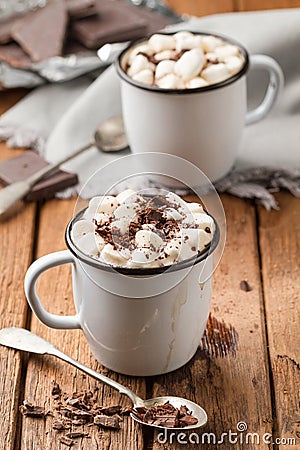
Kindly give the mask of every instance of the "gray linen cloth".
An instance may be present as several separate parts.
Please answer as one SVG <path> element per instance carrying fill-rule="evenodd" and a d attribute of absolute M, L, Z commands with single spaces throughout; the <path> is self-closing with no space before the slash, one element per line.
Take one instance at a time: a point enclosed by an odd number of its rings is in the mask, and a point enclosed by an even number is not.
<path fill-rule="evenodd" d="M 219 192 L 227 192 L 241 197 L 254 198 L 268 209 L 279 208 L 271 192 L 283 188 L 288 189 L 294 196 L 300 196 L 300 8 L 295 9 L 213 15 L 201 18 L 192 17 L 181 23 L 168 28 L 173 30 L 186 29 L 194 31 L 218 32 L 239 40 L 253 54 L 261 53 L 274 57 L 283 69 L 285 80 L 285 86 L 276 105 L 268 116 L 259 123 L 245 127 L 242 145 L 233 171 L 215 185 Z M 10 146 L 31 146 L 44 155 L 48 161 L 55 162 L 90 141 L 97 126 L 105 119 L 121 112 L 119 81 L 112 65 L 91 84 L 87 77 L 62 84 L 44 86 L 36 89 L 0 118 L 0 139 L 7 139 Z M 103 166 L 119 156 L 100 153 L 95 147 L 63 166 L 67 170 L 78 173 L 80 181 L 79 190 L 95 169 Z M 248 77 L 249 108 L 257 105 L 264 95 L 267 81 L 262 73 L 250 73 Z"/>

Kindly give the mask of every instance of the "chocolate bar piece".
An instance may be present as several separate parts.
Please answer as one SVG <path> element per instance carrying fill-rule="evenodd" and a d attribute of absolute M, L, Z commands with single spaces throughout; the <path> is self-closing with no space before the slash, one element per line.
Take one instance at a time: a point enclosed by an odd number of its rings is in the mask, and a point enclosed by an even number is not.
<path fill-rule="evenodd" d="M 57 0 L 53 0 L 44 7 L 28 14 L 24 17 L 16 22 L 12 28 L 11 34 L 13 38 L 30 57 L 33 62 L 38 62 L 54 56 L 61 56 L 67 27 L 68 17 L 66 6 L 64 2 Z"/>
<path fill-rule="evenodd" d="M 5 44 L 12 41 L 11 31 L 13 26 L 16 24 L 19 19 L 23 17 L 23 14 L 19 14 L 4 20 L 0 21 L 0 44 Z"/>
<path fill-rule="evenodd" d="M 24 52 L 20 46 L 14 43 L 10 43 L 5 45 L 0 45 L 0 61 L 6 62 L 7 63 L 13 67 L 21 69 L 25 69 L 29 68 L 33 64 L 32 63 L 28 55 Z"/>
<path fill-rule="evenodd" d="M 96 14 L 95 1 L 96 0 L 65 0 L 69 15 L 72 19 L 79 19 L 90 16 Z"/>
<path fill-rule="evenodd" d="M 151 34 L 156 32 L 164 28 L 164 27 L 173 23 L 171 19 L 168 17 L 157 12 L 148 9 L 144 7 L 134 6 L 132 7 L 134 8 L 136 13 L 142 18 L 147 21 L 147 26 L 146 35 Z"/>
<path fill-rule="evenodd" d="M 28 150 L 21 155 L 6 160 L 0 161 L 0 180 L 6 185 L 23 180 L 47 165 L 48 164 L 45 160 L 35 153 Z M 78 179 L 77 175 L 60 170 L 43 179 L 33 186 L 31 191 L 25 198 L 26 201 L 34 201 L 42 199 L 48 199 L 54 197 L 54 194 L 68 187 L 74 186 L 78 183 Z"/>
<path fill-rule="evenodd" d="M 71 32 L 73 37 L 84 45 L 89 48 L 95 49 L 108 42 L 115 42 L 123 40 L 128 40 L 136 38 L 144 34 L 147 28 L 147 21 L 137 13 L 137 8 L 127 3 L 114 0 L 106 1 L 100 0 L 96 0 L 97 15 L 71 23 Z"/>

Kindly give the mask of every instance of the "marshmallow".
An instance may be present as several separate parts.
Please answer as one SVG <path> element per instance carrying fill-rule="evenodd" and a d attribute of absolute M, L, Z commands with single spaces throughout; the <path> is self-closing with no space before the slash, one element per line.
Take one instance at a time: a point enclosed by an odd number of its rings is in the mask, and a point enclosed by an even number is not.
<path fill-rule="evenodd" d="M 95 197 L 93 197 L 90 201 L 88 207 L 85 212 L 83 216 L 83 218 L 87 220 L 92 221 L 95 215 L 100 202 L 102 198 L 103 197 L 97 196 Z"/>
<path fill-rule="evenodd" d="M 157 53 L 162 51 L 165 50 L 171 50 L 175 49 L 176 45 L 176 42 L 173 36 L 169 35 L 155 34 L 150 37 L 150 38 L 148 42 L 149 46 Z"/>
<path fill-rule="evenodd" d="M 178 244 L 175 240 L 171 240 L 165 247 L 160 255 L 161 261 L 164 265 L 169 265 L 174 263 L 178 258 L 179 252 L 181 245 L 182 244 Z"/>
<path fill-rule="evenodd" d="M 172 208 L 167 208 L 166 210 L 165 208 L 164 214 L 167 220 L 172 219 L 178 221 L 183 219 L 183 217 L 176 209 Z"/>
<path fill-rule="evenodd" d="M 173 73 L 169 73 L 156 81 L 157 86 L 163 89 L 182 89 L 185 87 L 183 82 L 181 78 L 177 76 Z"/>
<path fill-rule="evenodd" d="M 172 50 L 164 50 L 164 51 L 157 53 L 154 55 L 154 59 L 159 62 L 160 61 L 173 59 L 176 55 L 176 52 Z"/>
<path fill-rule="evenodd" d="M 108 243 L 103 248 L 101 254 L 101 260 L 110 265 L 119 266 L 126 264 L 128 259 L 124 255 L 121 251 L 114 249 L 113 245 L 112 245 Z"/>
<path fill-rule="evenodd" d="M 174 72 L 184 80 L 187 81 L 191 79 L 200 73 L 205 62 L 205 58 L 202 50 L 198 48 L 193 49 L 185 52 L 181 57 L 175 64 Z"/>
<path fill-rule="evenodd" d="M 94 219 L 97 224 L 101 225 L 105 223 L 109 222 L 109 215 L 104 213 L 95 213 L 94 218 Z"/>
<path fill-rule="evenodd" d="M 120 204 L 124 202 L 125 200 L 130 199 L 135 193 L 136 195 L 136 191 L 135 191 L 131 189 L 127 189 L 118 194 L 116 198 L 119 203 Z"/>
<path fill-rule="evenodd" d="M 141 83 L 149 85 L 152 85 L 154 80 L 154 74 L 152 70 L 150 69 L 145 69 L 132 76 L 132 79 Z"/>
<path fill-rule="evenodd" d="M 204 213 L 197 213 L 193 214 L 194 223 L 195 223 L 198 229 L 203 229 L 204 231 L 207 227 L 210 231 L 210 233 L 213 233 L 215 228 L 214 221 L 211 216 L 203 212 Z"/>
<path fill-rule="evenodd" d="M 224 63 L 220 63 L 216 64 L 210 65 L 202 71 L 201 76 L 209 83 L 217 83 L 222 81 L 229 77 L 230 75 L 229 69 L 227 67 Z"/>
<path fill-rule="evenodd" d="M 205 54 L 206 59 L 208 63 L 217 63 L 219 62 L 216 53 L 212 52 L 209 52 Z"/>
<path fill-rule="evenodd" d="M 149 56 L 153 55 L 154 51 L 150 46 L 146 44 L 141 44 L 143 45 L 139 45 L 132 49 L 129 55 L 128 62 L 129 65 L 131 65 L 135 57 L 140 53 L 141 53 L 145 54 Z"/>
<path fill-rule="evenodd" d="M 180 31 L 174 34 L 174 38 L 176 42 L 181 40 L 184 39 L 193 37 L 195 35 L 191 32 L 187 31 Z"/>
<path fill-rule="evenodd" d="M 84 253 L 89 256 L 96 256 L 99 252 L 94 234 L 89 233 L 85 235 L 76 241 L 76 246 Z"/>
<path fill-rule="evenodd" d="M 198 252 L 200 252 L 204 250 L 211 241 L 211 235 L 203 230 L 201 229 L 196 230 L 198 231 Z"/>
<path fill-rule="evenodd" d="M 156 68 L 155 79 L 158 80 L 168 74 L 170 74 L 174 71 L 175 61 L 169 60 L 160 61 Z"/>
<path fill-rule="evenodd" d="M 226 57 L 224 61 L 230 73 L 233 74 L 237 73 L 242 67 L 244 65 L 244 61 L 241 57 L 235 56 L 231 56 L 227 58 Z"/>
<path fill-rule="evenodd" d="M 180 52 L 184 50 L 190 50 L 194 48 L 201 48 L 201 43 L 202 39 L 201 36 L 197 35 L 191 35 L 193 36 L 188 36 L 180 38 L 176 40 L 176 51 Z"/>
<path fill-rule="evenodd" d="M 150 263 L 156 259 L 158 255 L 159 254 L 155 251 L 154 251 L 149 248 L 139 247 L 132 252 L 131 261 L 134 264 L 146 264 Z"/>
<path fill-rule="evenodd" d="M 76 222 L 75 223 L 72 228 L 71 233 L 71 237 L 74 243 L 83 236 L 87 234 L 95 232 L 94 231 L 94 224 L 90 221 L 82 219 Z"/>
<path fill-rule="evenodd" d="M 187 209 L 192 213 L 203 213 L 203 208 L 201 204 L 199 203 L 193 202 L 189 202 L 191 203 L 186 203 Z"/>
<path fill-rule="evenodd" d="M 180 207 L 184 210 L 182 211 L 187 211 L 187 204 L 181 197 L 176 194 L 172 192 L 168 192 L 167 196 L 166 194 L 166 200 L 167 198 L 168 202 L 174 205 L 179 208 Z"/>
<path fill-rule="evenodd" d="M 201 77 L 197 77 L 193 78 L 185 84 L 187 88 L 193 88 L 191 89 L 207 86 L 208 84 L 208 82 Z"/>
<path fill-rule="evenodd" d="M 181 246 L 179 255 L 180 261 L 191 258 L 196 256 L 198 252 L 198 229 L 194 229 L 190 228 L 192 229 L 182 229 L 181 234 Z"/>
<path fill-rule="evenodd" d="M 98 197 L 99 201 L 96 211 L 96 213 L 102 213 L 110 215 L 110 214 L 114 212 L 114 211 L 119 205 L 117 198 L 114 196 L 101 196 L 103 197 Z"/>
<path fill-rule="evenodd" d="M 123 202 L 114 212 L 114 218 L 117 219 L 127 218 L 133 221 L 136 217 L 138 209 L 139 211 L 139 206 L 137 203 L 127 204 Z"/>
<path fill-rule="evenodd" d="M 227 58 L 231 56 L 238 56 L 239 54 L 239 49 L 237 46 L 228 44 L 229 45 L 224 45 L 216 48 L 215 50 L 215 54 L 217 55 L 219 61 L 223 61 Z"/>
<path fill-rule="evenodd" d="M 204 52 L 214 52 L 216 48 L 222 45 L 224 41 L 221 39 L 217 37 L 213 36 L 204 36 L 202 39 L 202 48 Z"/>
<path fill-rule="evenodd" d="M 99 235 L 95 233 L 94 236 L 97 248 L 100 253 L 103 249 L 105 245 L 105 240 Z"/>
<path fill-rule="evenodd" d="M 154 71 L 154 65 L 150 62 L 148 60 L 144 55 L 138 54 L 133 60 L 131 65 L 128 70 L 128 75 L 132 77 L 137 74 L 143 70 L 148 69 Z"/>
<path fill-rule="evenodd" d="M 154 249 L 154 251 L 158 251 L 163 244 L 164 241 L 162 239 L 159 235 L 150 230 L 144 230 L 144 229 L 138 231 L 135 236 L 135 241 L 138 248 L 145 247 Z"/>
<path fill-rule="evenodd" d="M 128 233 L 129 231 L 130 220 L 128 218 L 124 218 L 123 216 L 123 218 L 113 221 L 112 221 L 110 225 L 112 230 L 112 234 L 114 234 L 114 229 L 116 229 L 117 234 L 118 232 L 122 235 L 124 235 Z"/>

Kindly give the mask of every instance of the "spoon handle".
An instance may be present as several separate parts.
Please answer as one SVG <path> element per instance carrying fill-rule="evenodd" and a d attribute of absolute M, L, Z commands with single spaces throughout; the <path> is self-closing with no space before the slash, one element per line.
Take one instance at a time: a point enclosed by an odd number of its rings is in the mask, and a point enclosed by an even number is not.
<path fill-rule="evenodd" d="M 53 348 L 48 349 L 47 353 L 51 355 L 55 356 L 66 362 L 70 364 L 94 378 L 108 385 L 122 394 L 126 395 L 132 401 L 133 405 L 141 405 L 145 402 L 128 388 L 124 386 L 116 381 L 109 378 L 102 374 L 97 372 L 75 360 L 62 352 L 55 347 L 51 347 Z"/>
<path fill-rule="evenodd" d="M 22 199 L 26 194 L 30 192 L 31 188 L 40 180 L 47 175 L 57 170 L 62 164 L 67 162 L 80 154 L 94 145 L 94 142 L 90 142 L 76 151 L 76 152 L 61 160 L 56 163 L 49 164 L 33 174 L 27 178 L 23 180 L 12 184 L 0 190 L 0 215 L 7 211 L 13 204 Z"/>

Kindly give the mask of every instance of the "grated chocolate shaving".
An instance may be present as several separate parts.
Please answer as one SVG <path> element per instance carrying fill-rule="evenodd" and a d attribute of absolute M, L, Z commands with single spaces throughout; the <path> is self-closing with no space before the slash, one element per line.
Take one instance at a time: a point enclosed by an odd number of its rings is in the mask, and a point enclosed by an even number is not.
<path fill-rule="evenodd" d="M 142 407 L 134 408 L 133 412 L 137 418 L 139 418 L 143 423 L 159 426 L 170 428 L 183 428 L 190 425 L 194 425 L 198 423 L 198 419 L 192 415 L 192 413 L 184 404 L 179 408 L 174 407 L 173 405 L 167 402 L 161 405 L 156 405 L 149 408 Z"/>
<path fill-rule="evenodd" d="M 22 405 L 19 407 L 19 411 L 25 416 L 37 418 L 44 418 L 47 414 L 44 407 L 35 405 L 26 400 L 24 400 Z"/>

